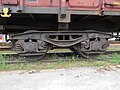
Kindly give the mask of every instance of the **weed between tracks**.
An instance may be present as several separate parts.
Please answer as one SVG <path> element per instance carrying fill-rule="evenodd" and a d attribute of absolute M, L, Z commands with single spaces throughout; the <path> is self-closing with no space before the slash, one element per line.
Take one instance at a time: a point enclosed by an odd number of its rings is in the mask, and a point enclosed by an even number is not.
<path fill-rule="evenodd" d="M 4 56 L 0 53 L 0 63 L 1 61 L 0 66 L 0 70 L 8 70 L 8 68 L 6 64 L 5 63 L 5 62 L 7 58 L 8 57 Z"/>
<path fill-rule="evenodd" d="M 0 71 L 4 71 L 8 70 L 6 71 L 17 70 L 35 70 L 33 69 L 37 70 L 50 69 L 57 69 L 66 68 L 66 69 L 74 67 L 91 67 L 96 66 L 94 67 L 106 66 L 115 65 L 119 65 L 120 63 L 120 54 L 115 53 L 110 55 L 101 55 L 95 60 L 83 60 L 85 59 L 78 60 L 78 56 L 73 55 L 71 56 L 61 57 L 63 56 L 58 56 L 55 54 L 52 56 L 45 56 L 50 59 L 52 59 L 54 58 L 55 59 L 59 61 L 55 62 L 40 62 L 28 63 L 24 63 L 10 64 L 6 64 L 5 61 L 7 61 L 9 58 L 4 55 L 3 56 L 0 52 Z"/>

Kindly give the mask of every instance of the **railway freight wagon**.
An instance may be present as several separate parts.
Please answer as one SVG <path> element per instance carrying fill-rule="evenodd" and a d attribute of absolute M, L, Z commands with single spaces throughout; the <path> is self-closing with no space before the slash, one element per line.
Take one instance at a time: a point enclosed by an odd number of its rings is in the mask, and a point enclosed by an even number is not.
<path fill-rule="evenodd" d="M 104 53 L 109 45 L 108 40 L 108 39 L 113 37 L 112 33 L 115 32 L 119 33 L 120 29 L 120 0 L 0 0 L 0 32 L 5 34 L 9 34 L 10 36 L 9 40 L 11 41 L 11 48 L 15 51 L 21 56 L 25 57 L 29 60 L 38 60 L 42 58 L 47 52 L 49 50 L 55 48 L 69 48 L 76 53 L 81 56 L 87 58 L 93 54 L 97 54 Z M 118 34 L 114 37 L 118 37 L 119 35 Z"/>

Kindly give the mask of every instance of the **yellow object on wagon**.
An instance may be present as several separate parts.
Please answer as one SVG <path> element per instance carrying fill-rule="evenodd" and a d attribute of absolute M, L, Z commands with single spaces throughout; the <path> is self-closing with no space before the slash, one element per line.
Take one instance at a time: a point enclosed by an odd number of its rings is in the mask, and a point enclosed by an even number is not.
<path fill-rule="evenodd" d="M 1 14 L 1 17 L 11 17 L 11 14 L 9 14 L 9 8 L 3 8 L 3 14 Z"/>

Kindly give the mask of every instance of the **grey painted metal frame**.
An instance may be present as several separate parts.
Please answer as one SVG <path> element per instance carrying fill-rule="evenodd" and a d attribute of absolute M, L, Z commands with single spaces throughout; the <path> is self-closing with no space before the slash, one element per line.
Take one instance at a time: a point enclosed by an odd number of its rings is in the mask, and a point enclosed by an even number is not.
<path fill-rule="evenodd" d="M 4 6 L 0 6 L 0 13 L 4 13 L 2 12 L 3 8 L 8 8 L 10 9 L 10 13 L 26 14 L 57 14 L 58 16 L 58 22 L 67 23 L 71 22 L 71 15 L 100 15 L 98 16 L 105 15 L 110 15 L 119 16 L 120 14 L 120 12 L 118 11 L 105 11 L 102 13 L 101 14 L 101 10 L 76 10 L 71 8 L 67 8 L 53 7 L 31 7 L 23 6 L 25 7 L 19 6 L 14 6 L 6 5 L 2 5 Z M 62 15 L 64 16 L 65 14 L 65 17 L 61 17 Z"/>
<path fill-rule="evenodd" d="M 16 6 L 6 5 L 2 5 L 4 6 L 0 6 L 0 13 L 2 13 L 3 8 L 10 8 L 12 14 L 13 13 L 26 13 L 41 14 L 59 14 L 60 10 L 60 8 L 58 7 L 31 7 L 23 6 L 25 7 L 20 6 Z M 65 9 L 61 9 L 62 11 L 61 10 L 62 14 L 67 14 L 68 11 L 70 14 L 85 15 L 100 15 L 101 11 L 99 10 L 76 10 L 71 8 L 67 8 Z M 120 15 L 120 11 L 104 11 L 104 14 L 107 15 Z"/>
<path fill-rule="evenodd" d="M 3 8 L 9 8 L 11 11 L 11 13 L 28 13 L 39 14 L 37 13 L 42 14 L 58 14 L 59 10 L 59 8 L 50 7 L 52 8 L 46 7 L 28 7 L 14 6 L 0 6 L 0 13 L 2 13 Z"/>
<path fill-rule="evenodd" d="M 111 15 L 116 16 L 120 16 L 120 11 L 106 11 L 105 10 L 104 15 Z"/>

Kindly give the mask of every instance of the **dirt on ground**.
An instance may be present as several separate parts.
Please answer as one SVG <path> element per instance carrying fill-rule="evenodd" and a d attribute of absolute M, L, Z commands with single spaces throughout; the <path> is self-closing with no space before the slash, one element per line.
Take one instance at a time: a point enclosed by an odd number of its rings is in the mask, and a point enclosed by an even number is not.
<path fill-rule="evenodd" d="M 18 71 L 4 72 L 0 72 L 0 90 L 119 90 L 120 88 L 120 66 L 116 67 L 105 67 L 107 68 L 101 67 L 97 68 L 95 67 L 91 67 L 87 68 L 87 67 L 78 68 L 66 69 L 48 70 L 36 71 L 37 70 L 25 71 Z"/>

